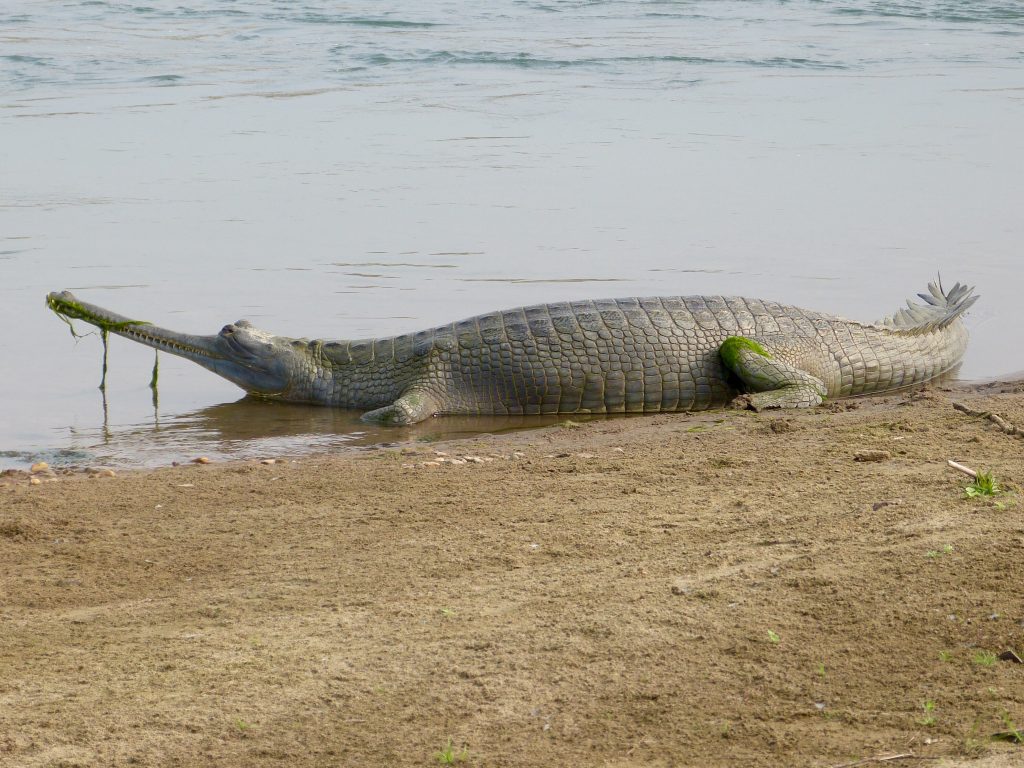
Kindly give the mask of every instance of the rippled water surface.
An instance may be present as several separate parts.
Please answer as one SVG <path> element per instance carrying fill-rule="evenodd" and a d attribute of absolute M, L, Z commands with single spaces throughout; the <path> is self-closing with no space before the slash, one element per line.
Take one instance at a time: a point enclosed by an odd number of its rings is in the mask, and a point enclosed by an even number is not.
<path fill-rule="evenodd" d="M 351 413 L 239 401 L 240 390 L 187 362 L 162 356 L 159 404 L 147 389 L 153 351 L 113 339 L 106 408 L 98 390 L 101 348 L 95 336 L 75 342 L 42 302 L 48 290 L 71 288 L 82 299 L 183 331 L 210 333 L 240 317 L 285 335 L 347 338 L 403 332 L 506 306 L 588 297 L 702 293 L 755 295 L 868 320 L 889 313 L 936 274 L 977 284 L 983 297 L 968 319 L 973 339 L 961 376 L 994 377 L 1024 368 L 1021 263 L 1024 224 L 1024 9 L 1018 2 L 559 2 L 203 1 L 189 4 L 7 0 L 0 7 L 0 346 L 0 468 L 43 458 L 73 464 L 155 465 L 196 456 L 254 456 L 524 426 L 520 423 L 441 420 L 412 432 L 368 430 Z"/>

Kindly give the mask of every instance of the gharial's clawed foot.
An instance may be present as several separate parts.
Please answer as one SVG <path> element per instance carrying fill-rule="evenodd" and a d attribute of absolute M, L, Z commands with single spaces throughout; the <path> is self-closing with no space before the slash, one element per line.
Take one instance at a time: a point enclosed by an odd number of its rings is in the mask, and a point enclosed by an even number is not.
<path fill-rule="evenodd" d="M 401 426 L 413 424 L 435 415 L 436 409 L 436 404 L 433 398 L 427 393 L 415 390 L 407 392 L 392 404 L 364 413 L 361 417 L 361 421 L 374 422 L 390 425 Z"/>
<path fill-rule="evenodd" d="M 755 393 L 749 396 L 749 409 L 759 412 L 765 410 L 789 408 L 807 408 L 819 405 L 825 400 L 822 393 L 812 385 L 796 385 L 764 392 Z"/>
<path fill-rule="evenodd" d="M 756 410 L 752 402 L 751 394 L 741 394 L 732 399 L 727 407 L 731 409 L 740 410 Z"/>

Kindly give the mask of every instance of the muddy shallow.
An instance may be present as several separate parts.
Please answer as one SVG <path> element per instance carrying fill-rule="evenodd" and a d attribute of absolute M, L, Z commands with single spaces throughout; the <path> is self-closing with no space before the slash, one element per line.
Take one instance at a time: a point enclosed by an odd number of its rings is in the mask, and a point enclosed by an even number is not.
<path fill-rule="evenodd" d="M 987 655 L 1024 649 L 1024 539 L 1020 495 L 1024 442 L 951 408 L 959 400 L 1024 426 L 1024 384 L 903 394 L 784 415 L 718 412 L 565 425 L 486 438 L 261 464 L 255 461 L 124 472 L 111 479 L 71 475 L 33 486 L 23 474 L 0 479 L 0 766 L 178 765 L 435 765 L 447 743 L 466 766 L 837 766 L 864 758 L 905 754 L 949 760 L 898 760 L 897 764 L 1011 766 L 1021 750 L 989 736 L 1024 722 L 1024 666 Z M 946 466 L 947 458 L 993 471 L 1008 491 L 992 500 L 964 498 L 967 478 Z M 853 459 L 874 450 L 879 462 Z"/>

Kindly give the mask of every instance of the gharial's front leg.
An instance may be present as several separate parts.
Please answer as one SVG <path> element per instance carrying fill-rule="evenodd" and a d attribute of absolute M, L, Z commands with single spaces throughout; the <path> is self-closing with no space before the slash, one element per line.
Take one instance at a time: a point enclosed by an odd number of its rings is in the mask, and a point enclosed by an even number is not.
<path fill-rule="evenodd" d="M 728 337 L 721 346 L 719 352 L 726 367 L 738 376 L 753 394 L 743 396 L 746 403 L 754 410 L 781 408 L 795 408 L 812 407 L 822 403 L 828 391 L 822 380 L 774 357 L 754 340 L 744 337 Z"/>
<path fill-rule="evenodd" d="M 437 413 L 438 404 L 433 395 L 426 391 L 419 389 L 412 389 L 407 391 L 390 405 L 366 412 L 361 416 L 361 420 L 401 426 L 412 424 L 429 418 Z"/>

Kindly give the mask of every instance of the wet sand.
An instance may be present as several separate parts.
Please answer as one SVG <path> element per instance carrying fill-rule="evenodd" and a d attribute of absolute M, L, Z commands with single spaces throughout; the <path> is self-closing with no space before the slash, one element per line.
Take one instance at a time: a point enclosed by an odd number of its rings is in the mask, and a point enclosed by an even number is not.
<path fill-rule="evenodd" d="M 220 463 L 117 473 L 116 477 L 63 476 L 34 485 L 21 473 L 0 480 L 0 766 L 245 766 L 438 765 L 447 744 L 454 764 L 469 766 L 835 766 L 901 754 L 907 758 L 874 764 L 1011 766 L 1024 748 L 991 739 L 991 734 L 1024 725 L 1024 665 L 994 657 L 1011 648 L 1024 655 L 1024 529 L 1019 484 L 1024 476 L 1024 441 L 951 407 L 958 401 L 1024 426 L 1024 383 L 935 389 L 779 415 L 732 411 L 564 425 L 507 435 L 291 461 Z M 1006 491 L 993 499 L 964 497 L 969 478 L 947 466 L 947 459 L 994 472 Z"/>

